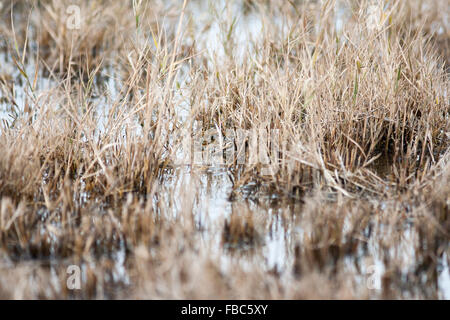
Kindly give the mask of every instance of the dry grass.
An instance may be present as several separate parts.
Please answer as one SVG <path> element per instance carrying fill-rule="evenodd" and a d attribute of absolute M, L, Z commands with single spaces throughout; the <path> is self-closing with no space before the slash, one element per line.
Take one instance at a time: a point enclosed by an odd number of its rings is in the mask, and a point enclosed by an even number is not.
<path fill-rule="evenodd" d="M 79 1 L 83 21 L 77 30 L 68 29 L 66 8 L 74 1 L 14 1 L 0 8 L 0 65 L 0 116 L 0 298 L 13 299 L 60 298 L 194 298 L 306 299 L 313 298 L 449 298 L 446 276 L 450 262 L 449 167 L 449 11 L 445 1 L 339 1 L 234 1 L 224 5 L 218 2 L 187 1 L 185 9 L 179 1 Z M 222 140 L 218 155 L 230 150 L 245 151 L 245 163 L 229 158 L 218 168 L 211 164 L 180 165 L 176 160 L 187 136 L 198 142 L 204 133 L 213 131 L 217 140 L 200 143 L 205 150 Z M 279 150 L 274 152 L 274 140 L 260 145 L 247 141 L 241 150 L 229 134 L 241 129 L 269 134 L 277 129 Z M 68 265 L 80 265 L 82 272 L 82 290 L 71 291 L 66 287 Z M 370 266 L 380 267 L 381 290 L 372 290 L 366 285 Z M 257 21 L 253 39 L 242 38 L 248 21 Z M 260 152 L 272 160 L 268 165 L 252 161 Z"/>

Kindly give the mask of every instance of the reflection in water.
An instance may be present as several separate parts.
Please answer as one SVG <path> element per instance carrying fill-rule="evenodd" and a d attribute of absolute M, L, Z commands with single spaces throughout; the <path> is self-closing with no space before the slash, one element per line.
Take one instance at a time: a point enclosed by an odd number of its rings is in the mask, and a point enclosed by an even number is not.
<path fill-rule="evenodd" d="M 332 277 L 338 274 L 349 275 L 358 291 L 365 289 L 369 276 L 373 276 L 372 280 L 384 289 L 371 291 L 372 297 L 390 297 L 389 289 L 397 288 L 406 297 L 414 297 L 418 289 L 424 296 L 450 299 L 450 282 L 448 256 L 448 239 L 443 239 L 444 249 L 437 262 L 426 260 L 425 255 L 436 253 L 428 247 L 421 247 L 422 242 L 416 222 L 398 218 L 402 215 L 406 216 L 407 209 L 399 208 L 397 203 L 373 200 L 364 200 L 339 207 L 327 199 L 317 197 L 313 194 L 304 201 L 288 199 L 274 201 L 265 195 L 232 197 L 233 185 L 230 172 L 224 168 L 201 169 L 189 167 L 178 167 L 160 181 L 159 197 L 157 201 L 171 203 L 172 216 L 177 217 L 188 208 L 192 208 L 199 243 L 221 262 L 222 272 L 231 272 L 236 264 L 251 272 L 255 266 L 289 279 L 291 274 L 301 277 L 318 269 Z M 215 63 L 229 54 L 223 29 L 233 29 L 236 35 L 233 55 L 242 59 L 245 52 L 253 52 L 247 48 L 256 42 L 265 22 L 251 11 L 247 14 L 240 13 L 240 8 L 224 8 L 219 5 L 215 8 L 217 17 L 225 12 L 233 16 L 234 25 L 221 25 L 220 21 L 208 12 L 206 0 L 190 3 L 192 12 L 196 13 L 195 26 L 199 37 L 200 49 L 205 49 Z M 107 130 L 110 102 L 118 99 L 119 85 L 115 82 L 116 72 L 107 68 L 104 74 L 110 75 L 100 84 L 108 94 L 92 99 L 97 115 L 97 135 Z M 131 284 L 127 269 L 127 253 L 122 239 L 119 246 L 110 256 L 114 265 L 112 276 L 114 283 Z M 18 72 L 12 68 L 7 56 L 0 52 L 0 65 L 5 66 L 2 71 L 12 75 L 12 80 L 21 78 Z M 16 104 L 22 108 L 25 104 L 25 83 L 19 84 L 14 80 Z M 343 3 L 339 1 L 336 17 L 336 28 L 339 33 L 347 17 Z M 179 92 L 180 103 L 176 116 L 182 121 L 187 119 L 190 109 Z M 0 103 L 0 120 L 6 120 L 11 124 L 9 104 L 4 98 Z M 44 77 L 39 77 L 42 82 L 38 84 L 39 90 L 45 90 L 57 85 Z M 129 119 L 135 124 L 136 136 L 142 135 L 142 128 L 136 119 Z M 384 172 L 390 166 L 380 159 L 377 168 Z M 83 191 L 80 200 L 87 201 L 88 193 Z M 396 212 L 394 217 L 387 217 L 386 212 Z M 31 74 L 35 68 L 31 62 L 28 66 Z M 51 272 L 56 272 L 58 262 L 51 262 L 56 266 Z M 206 32 L 201 32 L 205 25 L 210 26 Z M 186 71 L 183 81 L 190 76 Z M 438 272 L 435 278 L 429 273 Z M 83 268 L 95 268 L 84 264 Z M 271 22 L 283 24 L 281 20 Z"/>

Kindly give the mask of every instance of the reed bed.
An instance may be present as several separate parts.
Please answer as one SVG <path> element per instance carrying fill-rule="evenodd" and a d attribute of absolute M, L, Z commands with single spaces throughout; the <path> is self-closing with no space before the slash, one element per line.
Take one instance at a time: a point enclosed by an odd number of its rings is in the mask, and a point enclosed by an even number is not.
<path fill-rule="evenodd" d="M 449 66 L 450 52 L 449 9 L 445 0 L 379 1 L 280 1 L 276 0 L 208 1 L 58 1 L 0 1 L 0 299 L 111 299 L 130 298 L 175 299 L 330 299 L 357 298 L 361 299 L 450 298 L 449 137 Z M 81 268 L 81 288 L 73 291 L 67 285 L 69 266 Z"/>

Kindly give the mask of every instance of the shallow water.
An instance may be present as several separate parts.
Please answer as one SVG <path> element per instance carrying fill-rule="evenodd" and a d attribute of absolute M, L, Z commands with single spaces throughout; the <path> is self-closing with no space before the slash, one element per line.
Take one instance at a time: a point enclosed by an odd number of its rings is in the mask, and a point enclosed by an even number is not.
<path fill-rule="evenodd" d="M 250 197 L 242 196 L 236 200 L 230 200 L 233 190 L 233 184 L 230 178 L 231 173 L 223 168 L 209 168 L 200 170 L 187 166 L 182 166 L 165 176 L 161 186 L 161 201 L 174 202 L 172 215 L 176 217 L 185 209 L 186 193 L 192 197 L 195 220 L 201 245 L 207 247 L 220 259 L 223 270 L 228 271 L 237 263 L 251 271 L 254 265 L 263 266 L 264 270 L 289 273 L 294 269 L 296 245 L 302 247 L 315 235 L 314 217 L 303 215 L 303 203 L 290 200 L 276 204 L 269 197 L 257 196 Z M 381 245 L 383 238 L 392 236 L 392 226 L 384 226 L 376 216 L 372 216 L 365 229 L 365 234 L 359 234 L 356 250 L 338 257 L 335 262 L 341 273 L 351 275 L 357 287 L 366 288 L 369 275 L 374 275 L 374 283 L 381 283 L 381 278 L 390 266 L 386 266 L 386 255 L 396 259 L 400 266 L 399 287 L 405 296 L 414 295 L 417 287 L 409 288 L 407 276 L 416 265 L 416 248 L 418 236 L 414 223 L 406 221 L 401 226 L 397 241 L 388 249 Z M 210 14 L 203 14 L 207 2 L 193 2 L 191 10 L 198 13 L 195 22 L 197 28 L 212 22 L 211 28 L 203 34 L 202 44 L 214 61 L 219 61 L 226 54 L 222 39 L 220 26 Z M 243 212 L 249 213 L 254 220 L 258 241 L 247 243 L 229 243 L 224 240 L 224 224 L 235 214 L 239 215 Z M 264 24 L 256 14 L 237 15 L 235 29 L 238 52 L 233 53 L 241 57 L 251 43 L 250 39 L 256 42 Z M 107 80 L 101 84 L 109 93 L 108 97 L 99 96 L 92 101 L 97 105 L 98 135 L 105 132 L 108 121 L 109 103 L 117 98 L 119 88 L 114 79 L 117 75 L 110 68 L 103 72 Z M 11 64 L 7 55 L 0 52 L 1 71 L 11 75 L 15 90 L 15 100 L 21 113 L 25 104 L 25 81 L 19 82 L 20 74 Z M 438 262 L 437 294 L 440 299 L 450 299 L 450 275 L 447 252 L 444 252 Z M 114 253 L 114 282 L 130 283 L 126 267 L 126 250 L 122 248 Z M 0 102 L 0 121 L 4 120 L 12 124 L 10 105 L 6 102 Z M 183 121 L 189 114 L 189 106 L 181 101 L 176 115 Z M 336 29 L 341 30 L 346 18 L 345 10 L 339 7 L 336 22 Z M 350 232 L 355 223 L 350 212 L 343 224 L 343 234 Z M 38 90 L 46 90 L 57 84 L 42 76 L 38 86 Z M 372 298 L 378 298 L 382 296 L 381 290 L 373 289 Z M 135 122 L 136 136 L 142 135 L 142 128 Z M 379 202 L 382 211 L 392 204 Z M 31 74 L 35 68 L 31 62 L 26 70 Z M 421 283 L 426 290 L 429 285 L 426 278 Z M 232 16 L 238 12 L 236 8 L 231 11 Z M 181 84 L 188 79 L 180 77 Z M 326 259 L 331 255 L 327 252 Z"/>

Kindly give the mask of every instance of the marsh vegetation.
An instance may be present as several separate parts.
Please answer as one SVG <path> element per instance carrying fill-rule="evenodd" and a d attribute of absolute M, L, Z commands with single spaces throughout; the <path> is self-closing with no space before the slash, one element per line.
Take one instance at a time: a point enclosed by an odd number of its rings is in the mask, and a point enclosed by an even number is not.
<path fill-rule="evenodd" d="M 405 299 L 409 298 L 450 299 L 450 158 L 449 77 L 450 49 L 449 8 L 447 0 L 363 0 L 285 1 L 279 0 L 191 1 L 13 0 L 0 3 L 0 299 L 106 299 L 129 298 L 172 299 L 307 299 L 312 298 Z M 81 269 L 81 289 L 71 291 L 67 286 L 67 267 L 74 265 Z M 212 148 L 219 161 L 198 157 L 198 152 L 209 155 Z M 235 141 L 241 131 L 249 134 L 243 140 Z M 229 149 L 239 156 L 227 157 Z"/>

